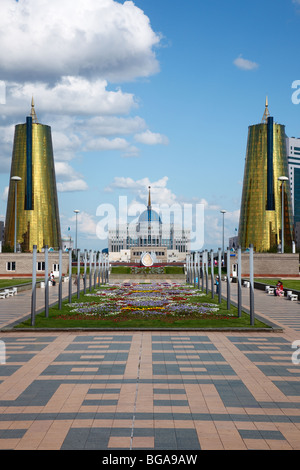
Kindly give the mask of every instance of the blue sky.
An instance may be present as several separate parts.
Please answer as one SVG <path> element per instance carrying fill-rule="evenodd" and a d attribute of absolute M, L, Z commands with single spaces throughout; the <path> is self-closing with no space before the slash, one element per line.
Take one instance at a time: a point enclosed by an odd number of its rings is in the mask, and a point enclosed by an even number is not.
<path fill-rule="evenodd" d="M 45 0 L 2 0 L 0 6 L 0 25 L 6 36 L 0 35 L 0 78 L 6 89 L 6 102 L 0 105 L 0 177 L 1 189 L 0 216 L 5 217 L 14 125 L 24 121 L 30 110 L 31 95 L 34 95 L 39 121 L 52 127 L 62 231 L 74 235 L 75 227 L 74 209 L 79 209 L 78 244 L 80 248 L 104 248 L 107 241 L 97 238 L 97 208 L 109 203 L 118 209 L 119 196 L 127 196 L 129 205 L 147 202 L 147 186 L 151 184 L 154 203 L 204 204 L 205 246 L 196 248 L 214 248 L 221 246 L 222 226 L 221 209 L 225 209 L 225 237 L 233 236 L 238 225 L 248 127 L 261 121 L 266 94 L 269 99 L 269 108 L 276 121 L 286 125 L 286 135 L 300 137 L 300 106 L 292 103 L 292 82 L 300 79 L 299 58 L 300 2 L 291 0 L 213 1 L 191 0 L 138 0 L 131 2 L 108 0 L 53 0 L 49 3 Z"/>

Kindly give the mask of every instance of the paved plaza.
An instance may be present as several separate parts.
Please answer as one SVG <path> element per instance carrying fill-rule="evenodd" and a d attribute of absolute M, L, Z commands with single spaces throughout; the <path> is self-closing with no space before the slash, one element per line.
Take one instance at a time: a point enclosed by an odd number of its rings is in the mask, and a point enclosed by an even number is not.
<path fill-rule="evenodd" d="M 229 450 L 300 450 L 300 352 L 300 345 L 297 350 L 292 347 L 294 341 L 300 340 L 300 303 L 274 297 L 255 289 L 255 313 L 278 327 L 271 331 L 170 331 L 47 331 L 15 332 L 3 330 L 18 318 L 30 313 L 30 291 L 18 293 L 16 297 L 0 300 L 0 339 L 5 343 L 6 363 L 0 365 L 0 449 L 29 450 L 124 450 L 172 451 Z M 37 289 L 37 308 L 43 307 L 43 289 Z M 249 289 L 243 288 L 243 306 L 248 307 Z M 57 299 L 57 288 L 50 288 L 52 302 Z M 232 299 L 236 301 L 236 287 L 232 285 Z"/>

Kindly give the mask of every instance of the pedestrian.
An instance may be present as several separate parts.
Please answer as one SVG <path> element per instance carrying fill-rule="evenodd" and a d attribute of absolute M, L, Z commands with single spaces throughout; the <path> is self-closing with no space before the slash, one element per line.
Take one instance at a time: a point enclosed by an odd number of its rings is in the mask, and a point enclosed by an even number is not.
<path fill-rule="evenodd" d="M 54 275 L 53 271 L 51 271 L 50 276 L 50 280 L 52 284 L 52 286 L 55 286 L 56 282 L 55 283 Z"/>
<path fill-rule="evenodd" d="M 219 276 L 216 277 L 216 283 L 215 281 L 216 287 L 216 292 L 218 295 L 219 291 Z"/>
<path fill-rule="evenodd" d="M 284 295 L 283 286 L 282 282 L 280 281 L 279 280 L 276 286 L 275 295 L 281 297 Z"/>

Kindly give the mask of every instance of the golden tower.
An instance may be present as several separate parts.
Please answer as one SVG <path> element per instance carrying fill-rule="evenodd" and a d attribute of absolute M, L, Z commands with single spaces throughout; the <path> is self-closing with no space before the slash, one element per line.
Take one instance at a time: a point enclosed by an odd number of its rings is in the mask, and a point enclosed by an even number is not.
<path fill-rule="evenodd" d="M 249 126 L 241 206 L 239 229 L 239 244 L 245 250 L 252 243 L 256 252 L 274 251 L 281 242 L 282 214 L 282 183 L 277 179 L 282 176 L 288 176 L 288 168 L 286 152 L 286 141 L 285 126 L 275 123 L 269 112 L 267 99 L 261 124 Z M 286 248 L 291 247 L 293 238 L 293 223 L 290 187 L 287 181 L 284 185 L 284 244 Z"/>
<path fill-rule="evenodd" d="M 51 127 L 38 123 L 33 100 L 32 99 L 30 116 L 26 117 L 26 123 L 15 126 L 15 130 L 10 177 L 18 176 L 21 180 L 16 184 L 10 178 L 5 227 L 5 243 L 13 248 L 15 236 L 15 213 L 17 218 L 16 243 L 20 245 L 23 252 L 31 251 L 36 244 L 38 252 L 46 245 L 57 250 L 61 245 L 61 235 L 55 172 L 51 131 Z M 16 187 L 17 203 L 15 208 L 15 191 Z"/>

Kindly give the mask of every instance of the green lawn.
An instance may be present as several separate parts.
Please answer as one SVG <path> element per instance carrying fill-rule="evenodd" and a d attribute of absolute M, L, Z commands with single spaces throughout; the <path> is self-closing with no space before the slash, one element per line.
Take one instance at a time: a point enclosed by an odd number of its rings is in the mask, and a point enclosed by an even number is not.
<path fill-rule="evenodd" d="M 184 268 L 181 266 L 166 266 L 165 269 L 165 273 L 168 274 L 184 274 Z"/>
<path fill-rule="evenodd" d="M 283 287 L 288 289 L 292 289 L 299 290 L 300 292 L 300 280 L 287 279 L 277 278 L 270 279 L 266 278 L 265 279 L 259 278 L 255 278 L 255 282 L 257 282 L 269 285 L 276 286 L 276 285 L 279 279 L 283 283 Z"/>
<path fill-rule="evenodd" d="M 111 271 L 112 274 L 130 274 L 131 271 L 129 266 L 112 266 Z"/>
<path fill-rule="evenodd" d="M 216 300 L 212 300 L 210 295 L 200 296 L 194 295 L 188 299 L 187 304 L 193 304 L 212 303 L 219 308 L 219 312 L 212 314 L 206 314 L 201 317 L 191 314 L 187 316 L 179 315 L 163 315 L 155 313 L 144 314 L 140 313 L 124 313 L 115 315 L 95 316 L 91 316 L 87 319 L 85 315 L 76 314 L 72 314 L 67 300 L 63 302 L 61 311 L 57 305 L 49 309 L 49 317 L 46 319 L 44 313 L 37 315 L 35 321 L 35 328 L 112 328 L 116 329 L 121 328 L 145 328 L 149 329 L 158 328 L 250 328 L 250 316 L 243 312 L 241 318 L 238 317 L 237 307 L 231 306 L 230 312 L 227 309 L 227 303 L 223 300 L 220 306 Z M 101 303 L 98 296 L 94 295 L 86 297 L 82 292 L 78 300 L 76 295 L 73 296 L 72 302 L 90 302 L 94 304 Z M 16 328 L 31 328 L 31 323 L 30 319 L 16 326 Z M 268 328 L 268 326 L 256 319 L 254 328 Z M 93 293 L 99 291 L 99 287 Z M 109 288 L 102 287 L 100 290 Z"/>
<path fill-rule="evenodd" d="M 21 278 L 23 279 L 1 279 L 0 282 L 0 289 L 6 288 L 8 287 L 20 285 L 33 282 L 32 281 L 31 278 L 26 278 L 28 279 Z"/>
<path fill-rule="evenodd" d="M 78 271 L 77 266 L 76 267 L 72 266 L 72 274 L 76 274 L 76 276 Z M 80 266 L 80 274 L 84 274 L 84 266 Z M 86 273 L 89 274 L 89 266 L 87 265 L 86 269 Z M 92 272 L 93 274 L 93 270 L 92 268 Z"/>

